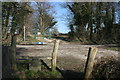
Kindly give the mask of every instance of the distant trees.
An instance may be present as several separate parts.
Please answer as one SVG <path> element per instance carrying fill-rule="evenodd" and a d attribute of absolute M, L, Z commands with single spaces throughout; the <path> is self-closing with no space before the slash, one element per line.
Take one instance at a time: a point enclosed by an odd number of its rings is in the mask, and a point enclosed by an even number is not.
<path fill-rule="evenodd" d="M 70 35 L 73 36 L 77 38 L 81 41 L 91 41 L 95 43 L 104 43 L 102 42 L 108 43 L 106 42 L 110 43 L 110 42 L 114 43 L 120 41 L 116 38 L 118 37 L 116 34 L 120 34 L 120 33 L 118 30 L 115 34 L 115 32 L 118 28 L 117 28 L 118 26 L 115 27 L 115 7 L 117 7 L 113 4 L 115 3 L 107 2 L 87 2 L 89 3 L 83 2 L 75 2 L 71 5 L 67 5 L 69 9 L 70 9 L 74 16 L 73 20 L 73 24 L 70 24 L 71 32 L 69 33 L 73 33 Z M 73 26 L 77 26 L 75 28 L 71 27 Z"/>
<path fill-rule="evenodd" d="M 30 3 L 24 3 L 10 2 L 9 3 L 5 2 L 3 3 L 2 4 L 2 9 L 3 7 L 2 12 L 2 28 L 3 36 L 2 37 L 3 41 L 7 39 L 9 34 L 9 37 L 12 31 L 13 23 L 14 22 L 16 24 L 16 28 L 15 32 L 20 34 L 21 32 L 22 34 L 23 29 L 22 31 L 23 26 L 27 23 L 24 21 L 28 21 L 26 20 L 28 15 L 32 12 L 30 7 L 29 4 Z M 15 18 L 16 22 L 14 21 L 13 20 L 15 15 L 16 15 L 16 20 Z M 15 4 L 14 6 L 12 5 Z"/>
<path fill-rule="evenodd" d="M 37 13 L 37 18 L 36 16 L 37 22 L 36 23 L 38 27 L 39 30 L 40 28 L 40 31 L 43 37 L 44 37 L 44 36 L 48 31 L 49 33 L 49 29 L 53 27 L 53 26 L 58 22 L 54 21 L 53 15 L 52 17 L 53 11 L 51 15 L 49 12 L 49 11 L 53 9 L 50 9 L 53 7 L 49 4 L 51 3 L 43 2 L 36 2 L 37 11 L 36 15 Z"/>
<path fill-rule="evenodd" d="M 50 30 L 51 35 L 58 36 L 59 34 L 59 32 L 57 28 L 55 27 L 51 28 L 51 32 Z"/>
<path fill-rule="evenodd" d="M 75 32 L 74 25 L 72 24 L 69 25 L 70 32 L 68 33 L 71 40 L 74 40 L 75 38 Z"/>

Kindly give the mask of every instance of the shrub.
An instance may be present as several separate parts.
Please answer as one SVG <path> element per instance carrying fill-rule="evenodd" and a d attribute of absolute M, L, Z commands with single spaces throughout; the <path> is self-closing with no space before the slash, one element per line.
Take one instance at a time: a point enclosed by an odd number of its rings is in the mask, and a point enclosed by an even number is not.
<path fill-rule="evenodd" d="M 94 67 L 94 71 L 93 69 L 92 75 L 93 79 L 97 80 L 106 79 L 107 80 L 116 79 L 120 78 L 120 61 L 116 59 L 111 57 L 112 58 L 102 58 Z"/>

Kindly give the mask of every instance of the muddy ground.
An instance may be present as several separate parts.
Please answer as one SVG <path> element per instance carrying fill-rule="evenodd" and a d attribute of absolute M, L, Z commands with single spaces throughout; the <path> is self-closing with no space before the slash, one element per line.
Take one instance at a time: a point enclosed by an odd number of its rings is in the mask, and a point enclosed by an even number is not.
<path fill-rule="evenodd" d="M 65 74 L 69 74 L 69 76 L 71 76 L 70 74 L 72 74 L 72 76 L 75 76 L 71 73 L 74 73 L 79 74 L 84 72 L 84 69 L 86 61 L 89 48 L 90 47 L 94 46 L 98 48 L 98 50 L 95 60 L 96 63 L 100 58 L 101 60 L 101 57 L 109 57 L 114 56 L 112 57 L 118 58 L 119 54 L 118 56 L 119 52 L 117 51 L 116 51 L 104 49 L 104 45 L 82 45 L 78 43 L 76 44 L 64 42 L 61 42 L 59 48 L 57 56 L 57 68 L 60 72 L 61 71 L 65 72 Z M 51 56 L 51 54 L 53 50 L 53 46 L 54 44 L 52 43 L 50 43 L 46 45 L 17 45 L 17 56 Z M 50 63 L 51 64 L 49 60 L 44 60 L 46 64 L 50 67 Z"/>

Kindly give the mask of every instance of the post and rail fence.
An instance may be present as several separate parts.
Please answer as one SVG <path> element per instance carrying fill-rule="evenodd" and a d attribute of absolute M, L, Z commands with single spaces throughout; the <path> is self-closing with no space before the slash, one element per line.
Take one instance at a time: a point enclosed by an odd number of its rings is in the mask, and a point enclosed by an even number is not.
<path fill-rule="evenodd" d="M 33 57 L 23 56 L 19 57 L 21 56 L 17 57 L 16 56 L 16 60 L 20 61 L 25 60 L 29 60 L 30 63 L 30 60 L 40 60 L 38 61 L 46 59 L 51 60 L 51 68 L 52 72 L 55 72 L 56 70 L 56 66 L 57 54 L 59 46 L 60 40 L 55 40 L 54 45 L 53 51 L 51 55 L 53 56 L 49 57 Z M 92 77 L 90 77 L 91 75 L 92 69 L 93 71 L 94 60 L 98 49 L 95 47 L 90 47 L 88 53 L 88 55 L 85 67 L 84 76 L 83 75 L 84 79 L 84 80 L 88 80 Z"/>
<path fill-rule="evenodd" d="M 16 57 L 17 62 L 21 63 L 19 62 L 25 63 L 29 63 L 33 60 L 39 60 L 37 61 L 48 59 L 46 60 L 51 60 L 51 68 L 52 72 L 55 72 L 56 68 L 56 66 L 57 54 L 60 41 L 61 40 L 55 40 L 54 42 L 54 46 L 52 54 L 51 55 L 53 56 L 50 57 L 38 56 L 39 57 L 35 56 L 37 57 L 33 56 L 35 57 L 27 56 L 16 56 Z"/>

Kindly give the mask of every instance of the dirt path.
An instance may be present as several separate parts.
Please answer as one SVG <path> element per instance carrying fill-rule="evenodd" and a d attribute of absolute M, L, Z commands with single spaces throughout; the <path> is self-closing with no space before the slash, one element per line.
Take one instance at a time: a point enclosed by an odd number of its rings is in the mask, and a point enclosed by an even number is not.
<path fill-rule="evenodd" d="M 85 45 L 75 44 L 65 43 L 61 43 L 59 47 L 57 58 L 57 66 L 60 70 L 67 71 L 82 72 L 83 72 L 85 63 L 87 58 L 87 54 L 89 49 L 89 47 L 95 46 L 99 48 L 98 49 L 97 55 L 95 61 L 95 62 L 101 58 L 102 57 L 108 57 L 112 56 L 114 57 L 118 57 L 118 53 L 120 52 L 109 50 L 104 49 L 99 47 L 103 45 Z M 47 45 L 17 45 L 17 54 L 20 56 L 51 56 L 51 55 L 53 48 L 53 43 L 51 43 Z M 49 61 L 45 61 L 48 65 L 49 66 L 50 66 L 50 62 Z"/>

